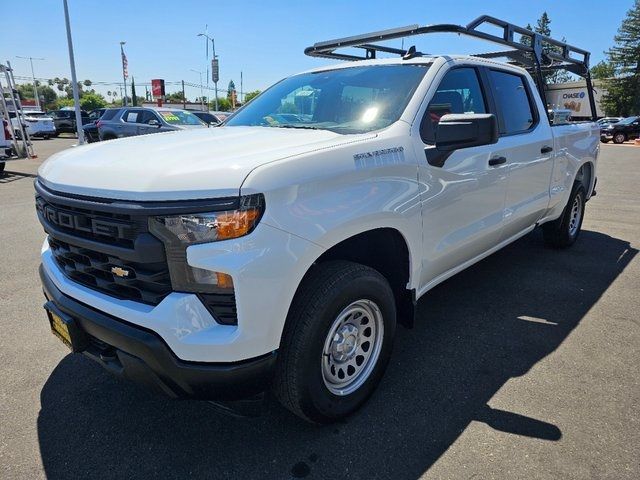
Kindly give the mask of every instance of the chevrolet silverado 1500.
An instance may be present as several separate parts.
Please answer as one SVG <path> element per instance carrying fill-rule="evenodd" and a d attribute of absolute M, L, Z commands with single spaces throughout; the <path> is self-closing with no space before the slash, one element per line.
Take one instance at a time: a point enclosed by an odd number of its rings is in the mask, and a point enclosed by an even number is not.
<path fill-rule="evenodd" d="M 35 185 L 38 216 L 47 233 L 40 270 L 51 329 L 63 342 L 114 372 L 175 397 L 236 400 L 269 389 L 291 411 L 312 422 L 330 422 L 352 413 L 368 398 L 380 380 L 391 355 L 396 323 L 411 325 L 416 301 L 439 283 L 540 226 L 548 245 L 567 248 L 578 239 L 587 200 L 594 194 L 600 131 L 593 122 L 550 125 L 538 63 L 540 41 L 560 43 L 486 16 L 482 20 L 505 28 L 506 34 L 493 40 L 511 45 L 526 68 L 495 60 L 490 56 L 437 56 L 371 44 L 372 40 L 445 30 L 485 38 L 475 25 L 411 27 L 316 44 L 306 51 L 310 55 L 353 60 L 287 77 L 254 99 L 219 127 L 130 138 L 72 148 L 55 155 L 41 166 Z M 549 54 L 559 64 L 588 76 L 588 53 L 576 61 L 574 47 L 566 46 L 566 54 Z M 366 53 L 362 61 L 336 51 L 346 45 Z M 511 37 L 520 30 L 532 36 L 532 43 L 519 43 Z M 376 53 L 400 53 L 395 58 L 376 58 Z"/>

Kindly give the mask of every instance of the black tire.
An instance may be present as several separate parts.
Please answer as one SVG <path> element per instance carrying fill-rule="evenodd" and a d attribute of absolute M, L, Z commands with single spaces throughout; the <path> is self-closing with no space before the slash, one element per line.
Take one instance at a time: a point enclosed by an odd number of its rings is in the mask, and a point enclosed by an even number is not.
<path fill-rule="evenodd" d="M 621 144 L 625 142 L 626 140 L 626 135 L 623 133 L 615 133 L 613 137 L 613 142 L 616 144 Z"/>
<path fill-rule="evenodd" d="M 562 214 L 557 220 L 543 224 L 543 237 L 546 244 L 554 248 L 566 248 L 574 244 L 580 233 L 585 210 L 586 196 L 585 190 L 581 183 L 575 183 L 568 202 Z M 577 220 L 577 226 L 572 227 L 572 219 L 574 206 L 577 201 L 580 211 L 579 217 Z"/>
<path fill-rule="evenodd" d="M 0 162 L 0 174 L 4 172 L 5 168 L 6 162 Z"/>
<path fill-rule="evenodd" d="M 391 354 L 396 324 L 396 311 L 393 292 L 386 279 L 375 270 L 360 264 L 344 261 L 331 261 L 314 266 L 303 280 L 292 303 L 282 337 L 273 388 L 276 398 L 288 409 L 300 417 L 312 423 L 331 423 L 347 416 L 355 411 L 368 399 L 383 376 Z M 368 375 L 353 374 L 353 380 L 360 378 L 361 384 L 348 394 L 338 395 L 330 390 L 324 379 L 323 364 L 327 359 L 323 352 L 330 332 L 342 311 L 361 300 L 375 304 L 382 318 L 378 317 L 383 327 L 380 331 L 378 355 L 370 354 L 371 361 L 365 359 L 361 372 L 369 369 Z M 354 316 L 348 322 L 359 322 L 364 326 L 366 315 Z M 356 344 L 364 346 L 366 342 L 366 329 Z M 375 340 L 369 343 L 369 348 L 377 350 Z"/>
<path fill-rule="evenodd" d="M 117 139 L 116 135 L 108 134 L 101 139 L 104 141 L 112 140 Z"/>
<path fill-rule="evenodd" d="M 607 143 L 610 141 L 607 139 L 601 139 L 601 142 L 603 143 Z"/>

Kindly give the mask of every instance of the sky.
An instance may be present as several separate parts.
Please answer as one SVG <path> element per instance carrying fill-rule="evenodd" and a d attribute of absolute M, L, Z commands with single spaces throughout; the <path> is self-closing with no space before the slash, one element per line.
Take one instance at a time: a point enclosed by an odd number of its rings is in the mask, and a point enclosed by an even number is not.
<path fill-rule="evenodd" d="M 304 48 L 320 41 L 406 25 L 444 23 L 466 24 L 480 15 L 487 14 L 524 26 L 528 23 L 533 25 L 544 10 L 551 19 L 552 38 L 566 37 L 567 42 L 592 52 L 592 65 L 602 59 L 633 0 L 610 0 L 606 2 L 590 0 L 473 1 L 469 0 L 434 1 L 430 0 L 369 0 L 347 1 L 325 0 L 269 1 L 163 0 L 68 0 L 78 79 L 104 83 L 93 85 L 100 93 L 120 88 L 115 84 L 123 81 L 119 41 L 126 41 L 125 51 L 128 58 L 129 78 L 135 77 L 138 95 L 144 94 L 144 86 L 153 78 L 163 78 L 167 83 L 167 94 L 180 88 L 168 82 L 184 81 L 196 85 L 200 83 L 200 75 L 192 70 L 206 71 L 205 39 L 196 35 L 206 30 L 213 37 L 220 64 L 219 96 L 224 96 L 231 78 L 239 91 L 241 71 L 244 91 L 262 90 L 284 77 L 308 69 L 330 64 L 331 60 L 306 57 L 303 52 Z M 35 78 L 71 77 L 62 0 L 20 0 L 18 13 L 15 0 L 0 0 L 0 10 L 5 13 L 0 34 L 0 62 L 10 61 L 17 77 L 31 77 L 29 62 L 15 56 L 41 57 L 45 60 L 34 60 Z M 439 54 L 476 53 L 501 49 L 491 44 L 450 34 L 411 37 L 404 47 L 415 44 L 420 51 Z M 189 99 L 200 95 L 200 88 L 188 87 L 186 92 Z M 390 45 L 400 47 L 401 40 L 394 40 Z"/>

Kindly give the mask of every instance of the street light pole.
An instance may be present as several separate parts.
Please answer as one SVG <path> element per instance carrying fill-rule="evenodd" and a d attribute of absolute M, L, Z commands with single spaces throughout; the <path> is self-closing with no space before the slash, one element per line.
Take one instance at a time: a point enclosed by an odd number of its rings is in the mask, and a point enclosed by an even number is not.
<path fill-rule="evenodd" d="M 204 33 L 200 33 L 196 35 L 199 36 L 205 37 L 205 39 L 211 41 L 212 45 L 212 52 L 214 61 L 218 57 L 215 53 L 215 43 L 213 38 L 208 35 L 208 31 Z M 218 92 L 217 85 L 218 81 L 217 78 L 214 80 L 215 90 L 215 109 L 217 112 L 219 108 L 218 105 Z M 207 59 L 207 65 L 209 64 L 208 47 L 208 43 L 206 43 L 207 47 L 206 51 Z M 208 87 L 208 66 L 207 68 L 207 89 Z"/>
<path fill-rule="evenodd" d="M 46 60 L 43 58 L 19 56 L 16 56 L 16 58 L 26 59 L 30 60 L 30 64 L 32 73 L 34 93 L 35 97 L 36 106 L 38 110 L 41 110 L 41 106 L 38 92 L 37 88 L 35 75 L 34 73 L 33 60 Z"/>
<path fill-rule="evenodd" d="M 78 139 L 78 144 L 84 144 L 84 133 L 82 127 L 82 121 L 76 72 L 70 24 L 67 0 L 63 0 L 68 46 L 72 81 L 72 87 L 75 107 L 76 127 Z"/>

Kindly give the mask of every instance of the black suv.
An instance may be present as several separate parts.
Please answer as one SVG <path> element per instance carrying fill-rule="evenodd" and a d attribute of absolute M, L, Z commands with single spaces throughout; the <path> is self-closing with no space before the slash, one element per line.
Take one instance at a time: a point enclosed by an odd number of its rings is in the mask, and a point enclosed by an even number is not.
<path fill-rule="evenodd" d="M 76 133 L 76 125 L 75 110 L 55 110 L 48 113 L 53 117 L 56 130 L 56 135 L 63 133 Z M 88 113 L 84 111 L 81 111 L 82 123 L 84 125 L 92 121 L 89 117 Z"/>
<path fill-rule="evenodd" d="M 601 128 L 601 140 L 604 144 L 611 140 L 616 144 L 620 144 L 628 140 L 640 138 L 640 117 L 636 116 L 625 118 L 616 123 L 607 125 Z"/>

